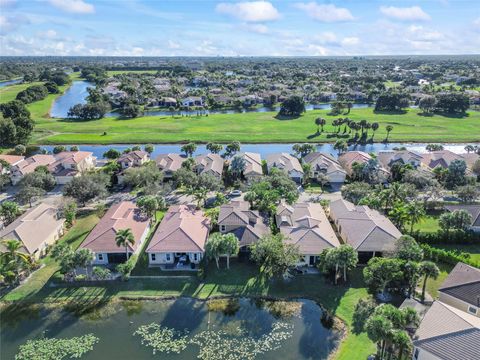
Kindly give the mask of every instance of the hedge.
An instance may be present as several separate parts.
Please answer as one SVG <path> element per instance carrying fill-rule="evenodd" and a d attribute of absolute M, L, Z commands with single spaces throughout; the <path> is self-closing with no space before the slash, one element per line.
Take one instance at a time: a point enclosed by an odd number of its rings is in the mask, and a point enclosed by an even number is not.
<path fill-rule="evenodd" d="M 412 235 L 419 243 L 436 244 L 442 243 L 443 244 L 480 244 L 480 233 L 476 233 L 472 231 L 463 231 L 460 230 L 456 231 L 451 231 L 447 232 L 443 231 L 439 231 L 434 233 L 426 233 L 417 231 Z"/>
<path fill-rule="evenodd" d="M 471 259 L 469 254 L 460 251 L 450 250 L 445 250 L 436 248 L 424 243 L 420 245 L 424 252 L 424 257 L 435 262 L 441 262 L 455 266 L 459 261 L 477 268 L 480 268 L 480 263 Z"/>

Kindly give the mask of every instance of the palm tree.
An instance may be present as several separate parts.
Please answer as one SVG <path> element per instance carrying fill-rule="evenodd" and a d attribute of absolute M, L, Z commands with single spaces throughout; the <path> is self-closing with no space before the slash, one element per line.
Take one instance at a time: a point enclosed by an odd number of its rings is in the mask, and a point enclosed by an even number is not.
<path fill-rule="evenodd" d="M 133 246 L 135 243 L 135 239 L 131 229 L 121 229 L 117 231 L 115 238 L 116 243 L 118 247 L 124 246 L 125 248 L 127 260 L 128 260 L 129 256 L 128 247 L 129 245 Z"/>
<path fill-rule="evenodd" d="M 413 231 L 414 224 L 418 223 L 425 215 L 425 210 L 423 206 L 424 205 L 419 202 L 412 202 L 407 205 L 407 212 L 409 217 L 410 223 L 410 235 L 411 233 L 412 235 Z"/>
<path fill-rule="evenodd" d="M 424 261 L 420 263 L 420 271 L 424 276 L 424 280 L 422 290 L 422 303 L 424 302 L 425 296 L 426 286 L 428 278 L 436 279 L 439 275 L 440 271 L 436 264 L 430 261 Z"/>
<path fill-rule="evenodd" d="M 241 156 L 235 156 L 232 160 L 230 164 L 230 169 L 234 178 L 238 178 L 241 177 L 246 167 L 246 163 L 245 159 Z"/>
<path fill-rule="evenodd" d="M 320 131 L 319 127 L 321 127 L 321 132 L 323 132 L 323 128 L 326 123 L 326 120 L 323 118 L 320 117 L 315 119 L 315 123 L 317 126 L 317 133 L 320 133 Z"/>
<path fill-rule="evenodd" d="M 409 354 L 412 348 L 412 341 L 410 337 L 406 331 L 404 330 L 395 330 L 392 334 L 392 341 L 398 349 L 398 360 L 402 360 L 404 357 L 405 353 Z"/>
<path fill-rule="evenodd" d="M 366 331 L 369 338 L 377 344 L 377 358 L 382 359 L 384 358 L 384 355 L 386 344 L 391 335 L 393 328 L 392 322 L 388 319 L 381 315 L 371 315 L 368 319 L 365 325 Z"/>
<path fill-rule="evenodd" d="M 339 155 L 344 152 L 348 149 L 347 143 L 343 140 L 337 140 L 335 143 L 333 148 L 338 151 Z"/>
<path fill-rule="evenodd" d="M 388 142 L 390 132 L 393 130 L 393 126 L 391 125 L 387 125 L 386 128 L 387 133 L 386 142 Z"/>
<path fill-rule="evenodd" d="M 222 247 L 221 245 L 222 250 L 226 256 L 227 258 L 227 269 L 229 269 L 229 261 L 231 256 L 233 255 L 237 255 L 239 251 L 239 244 L 238 240 L 234 234 L 230 233 L 223 235 L 222 240 Z"/>
<path fill-rule="evenodd" d="M 475 147 L 474 146 L 469 144 L 470 145 L 466 145 L 464 149 L 466 149 L 464 150 L 468 152 L 467 153 L 473 152 L 475 151 Z"/>
<path fill-rule="evenodd" d="M 5 265 L 6 273 L 8 277 L 12 279 L 14 284 L 18 283 L 19 278 L 21 270 L 29 270 L 32 263 L 32 259 L 29 255 L 25 253 L 20 251 L 23 246 L 21 242 L 15 239 L 8 239 L 1 241 L 1 243 L 6 251 L 0 254 L 0 259 Z"/>
<path fill-rule="evenodd" d="M 371 124 L 371 127 L 373 131 L 372 140 L 375 135 L 375 132 L 378 130 L 379 126 L 380 125 L 376 122 L 375 122 Z"/>

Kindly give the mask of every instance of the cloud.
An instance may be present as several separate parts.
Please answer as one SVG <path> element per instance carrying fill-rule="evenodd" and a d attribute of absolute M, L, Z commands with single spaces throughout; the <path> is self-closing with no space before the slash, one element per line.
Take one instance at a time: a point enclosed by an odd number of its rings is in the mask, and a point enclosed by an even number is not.
<path fill-rule="evenodd" d="M 9 16 L 0 15 L 0 34 L 5 34 L 13 32 L 23 25 L 28 24 L 31 22 L 25 17 L 21 15 L 17 15 Z"/>
<path fill-rule="evenodd" d="M 269 31 L 268 27 L 266 25 L 262 24 L 256 24 L 244 23 L 242 27 L 248 31 L 260 34 L 267 34 Z"/>
<path fill-rule="evenodd" d="M 171 40 L 168 40 L 168 48 L 171 49 L 179 49 L 181 47 L 180 44 Z"/>
<path fill-rule="evenodd" d="M 342 39 L 341 44 L 344 46 L 349 46 L 356 45 L 360 43 L 360 39 L 356 37 L 346 37 Z"/>
<path fill-rule="evenodd" d="M 480 29 L 480 17 L 479 17 L 477 18 L 473 21 L 474 28 L 475 27 Z"/>
<path fill-rule="evenodd" d="M 50 39 L 53 39 L 57 37 L 57 32 L 55 30 L 51 29 L 48 30 L 39 32 L 38 34 L 41 38 L 42 37 Z"/>
<path fill-rule="evenodd" d="M 421 26 L 412 25 L 408 27 L 407 35 L 409 38 L 411 34 L 411 41 L 420 42 L 437 42 L 445 40 L 445 35 L 435 30 L 427 29 Z"/>
<path fill-rule="evenodd" d="M 429 15 L 425 12 L 418 6 L 406 7 L 382 6 L 380 8 L 380 12 L 390 18 L 405 21 L 415 21 L 417 20 L 422 21 L 426 21 L 431 19 Z"/>
<path fill-rule="evenodd" d="M 326 45 L 324 44 L 337 45 L 338 43 L 337 36 L 332 32 L 322 32 L 314 37 L 316 42 L 319 44 Z"/>
<path fill-rule="evenodd" d="M 318 4 L 315 2 L 310 2 L 308 3 L 298 3 L 294 6 L 299 9 L 304 11 L 307 15 L 316 20 L 327 23 L 340 22 L 351 21 L 355 19 L 348 8 L 341 8 L 336 6 L 332 4 Z"/>
<path fill-rule="evenodd" d="M 271 21 L 276 20 L 280 18 L 280 14 L 276 8 L 268 1 L 254 1 L 250 2 L 228 3 L 221 3 L 216 6 L 216 10 L 218 13 L 225 14 L 229 15 L 246 22 L 260 22 Z"/>
<path fill-rule="evenodd" d="M 85 14 L 94 13 L 95 9 L 93 5 L 87 3 L 82 0 L 49 0 L 50 4 L 51 4 L 57 8 L 66 12 L 70 13 Z"/>

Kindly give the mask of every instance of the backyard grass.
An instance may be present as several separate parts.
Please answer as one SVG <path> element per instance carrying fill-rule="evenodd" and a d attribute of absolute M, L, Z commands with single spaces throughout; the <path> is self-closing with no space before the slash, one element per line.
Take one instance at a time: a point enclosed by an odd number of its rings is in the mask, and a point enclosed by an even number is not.
<path fill-rule="evenodd" d="M 33 296 L 44 287 L 45 287 L 50 278 L 58 271 L 59 267 L 57 263 L 49 256 L 47 256 L 41 260 L 43 267 L 33 273 L 26 283 L 18 287 L 6 295 L 0 300 L 7 301 L 14 301 L 24 299 Z M 66 243 L 72 246 L 73 250 L 77 248 L 85 238 L 91 230 L 97 223 L 100 219 L 94 214 L 93 214 L 79 218 L 74 226 L 59 241 L 59 243 Z"/>
<path fill-rule="evenodd" d="M 438 298 L 438 290 L 440 286 L 451 271 L 453 268 L 453 266 L 448 264 L 442 263 L 437 263 L 437 265 L 440 271 L 440 274 L 437 279 L 428 278 L 427 283 L 426 290 L 434 299 Z M 423 284 L 423 277 L 422 277 L 420 282 L 420 286 L 424 285 Z"/>
<path fill-rule="evenodd" d="M 480 263 L 480 244 L 467 244 L 463 245 L 455 244 L 443 244 L 439 245 L 432 245 L 433 247 L 440 248 L 446 250 L 456 250 L 469 254 L 471 259 L 475 261 Z"/>
<path fill-rule="evenodd" d="M 417 223 L 414 226 L 414 231 L 417 231 L 425 233 L 434 233 L 441 229 L 440 228 L 438 221 L 440 216 L 440 214 L 429 214 L 423 218 Z"/>
<path fill-rule="evenodd" d="M 189 117 L 173 116 L 147 116 L 134 119 L 105 118 L 100 120 L 84 121 L 76 121 L 65 119 L 54 119 L 38 116 L 41 111 L 37 111 L 33 117 L 37 123 L 33 141 L 37 144 L 101 144 L 124 143 L 173 143 L 193 141 L 200 142 L 216 141 L 225 142 L 236 140 L 246 143 L 287 142 L 335 142 L 339 137 L 333 135 L 332 120 L 339 117 L 328 115 L 328 110 L 314 110 L 305 113 L 297 119 L 283 120 L 275 118 L 276 112 L 229 114 L 212 114 L 208 116 L 193 116 Z M 352 109 L 348 117 L 356 121 L 363 119 L 381 124 L 373 139 L 379 143 L 386 138 L 386 125 L 392 125 L 394 130 L 390 133 L 389 142 L 480 142 L 480 133 L 477 128 L 480 121 L 480 112 L 470 111 L 466 117 L 459 118 L 436 115 L 429 117 L 421 116 L 418 109 L 409 109 L 403 114 L 375 114 L 372 108 Z M 324 134 L 317 134 L 314 119 L 320 116 L 327 119 Z M 341 137 L 348 139 L 348 134 L 342 135 L 344 126 L 342 127 Z"/>

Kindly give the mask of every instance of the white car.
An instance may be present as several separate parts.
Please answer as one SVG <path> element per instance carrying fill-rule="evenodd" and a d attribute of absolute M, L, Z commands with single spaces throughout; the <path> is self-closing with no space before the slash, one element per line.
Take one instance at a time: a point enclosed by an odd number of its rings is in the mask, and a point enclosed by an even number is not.
<path fill-rule="evenodd" d="M 229 195 L 229 196 L 233 197 L 237 197 L 242 195 L 242 191 L 238 190 L 234 190 L 230 192 Z"/>

